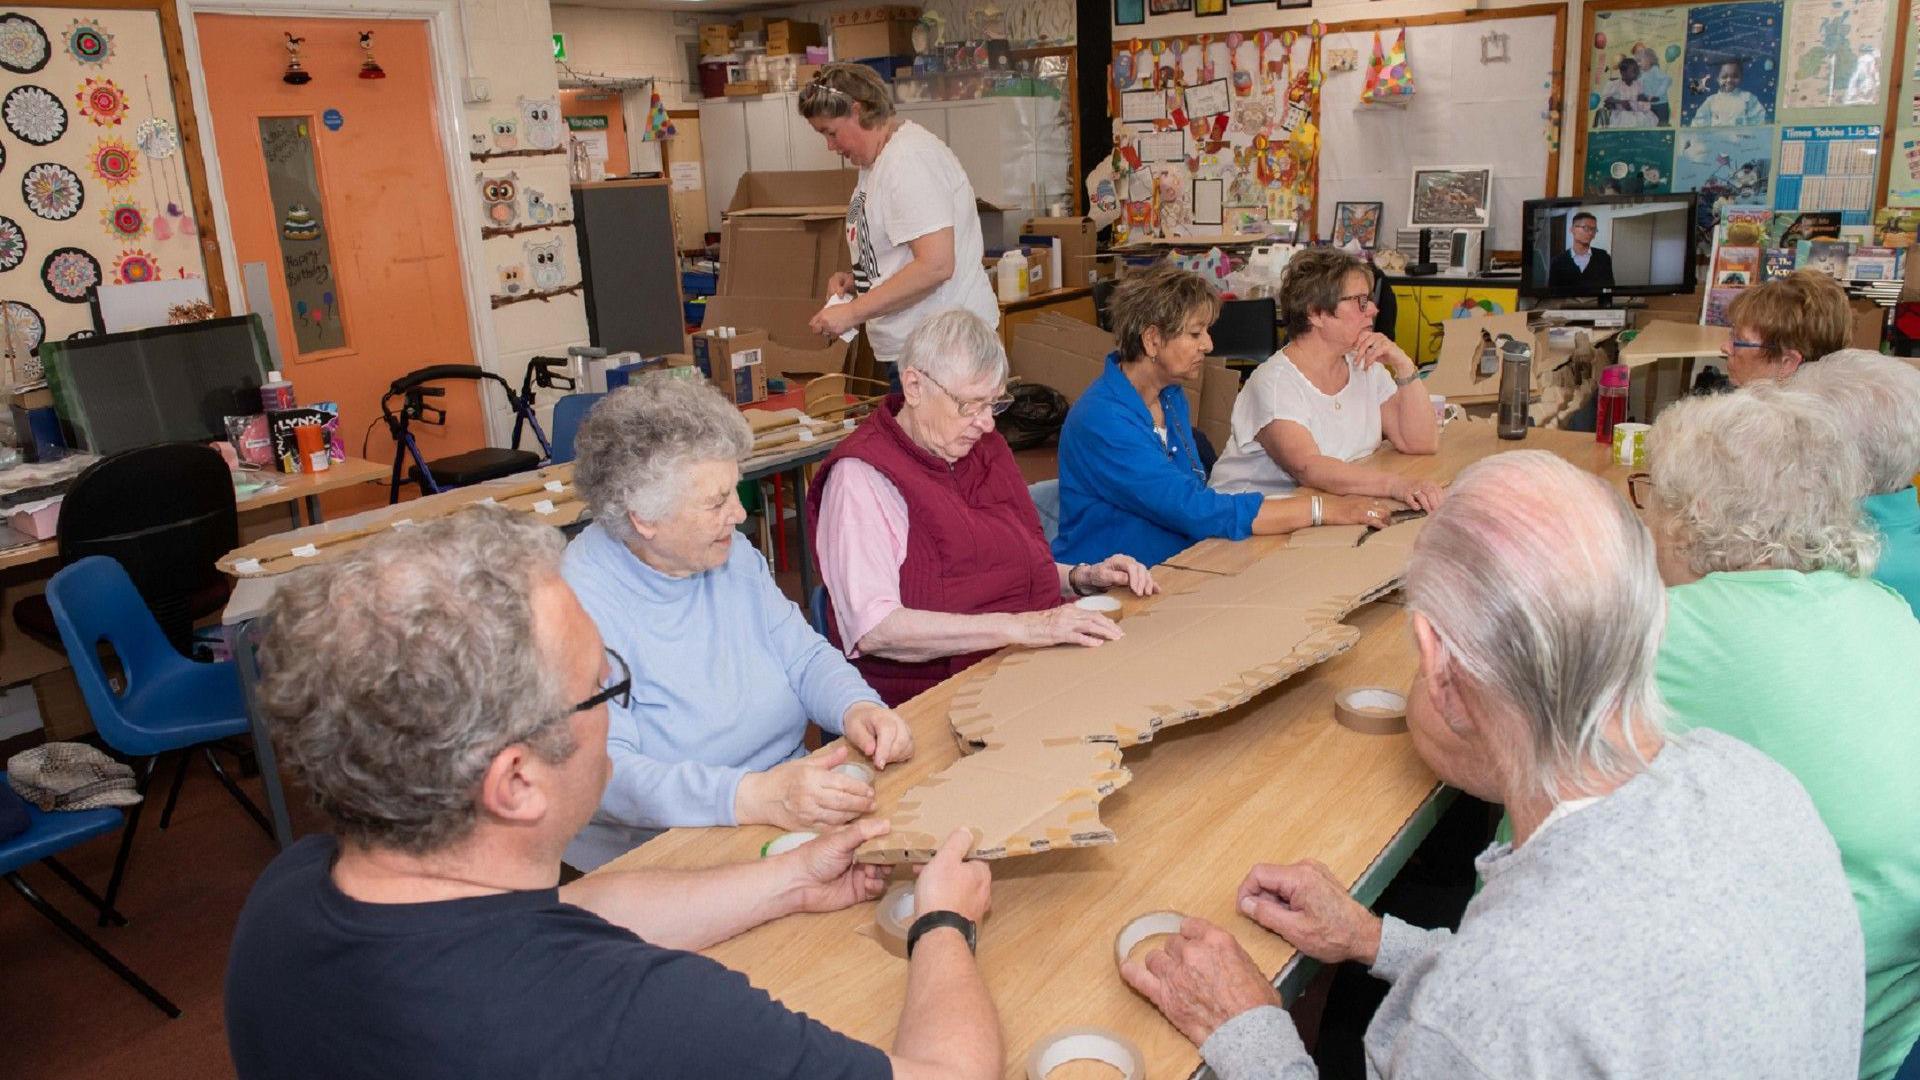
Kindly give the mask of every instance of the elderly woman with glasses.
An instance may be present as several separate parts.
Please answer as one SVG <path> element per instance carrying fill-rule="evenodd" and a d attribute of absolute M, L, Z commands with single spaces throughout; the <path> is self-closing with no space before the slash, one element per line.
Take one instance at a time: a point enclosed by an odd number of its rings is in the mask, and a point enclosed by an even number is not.
<path fill-rule="evenodd" d="M 1322 497 L 1268 498 L 1257 492 L 1227 494 L 1210 490 L 1196 449 L 1183 384 L 1197 376 L 1212 345 L 1209 328 L 1219 313 L 1220 297 L 1202 277 L 1164 262 L 1122 281 L 1109 302 L 1118 349 L 1107 357 L 1103 372 L 1074 405 L 1060 436 L 1060 530 L 1053 547 L 1055 557 L 1071 562 L 1116 548 L 1152 566 L 1201 540 L 1214 537 L 1236 540 L 1326 523 L 1384 525 L 1395 504 L 1379 498 Z"/>
<path fill-rule="evenodd" d="M 1120 974 L 1187 1036 L 1219 1077 L 1312 1077 L 1316 1069 L 1270 981 L 1235 939 L 1269 930 L 1322 963 L 1358 961 L 1391 986 L 1363 1038 L 1368 1077 L 1853 1077 L 1864 1001 L 1860 934 L 1835 846 L 1801 784 L 1755 748 L 1713 731 L 1671 735 L 1655 674 L 1664 604 L 1649 532 L 1604 482 L 1541 450 L 1500 454 L 1469 468 L 1415 541 L 1405 583 L 1412 647 L 1419 661 L 1406 712 L 1412 748 L 1444 783 L 1510 808 L 1516 836 L 1477 857 L 1485 882 L 1453 930 L 1423 929 L 1369 912 L 1324 864 L 1253 865 L 1232 901 L 1242 919 L 1225 927 L 1190 917 L 1164 948 L 1124 964 Z M 1888 815 L 1888 843 L 1910 841 L 1912 820 Z"/>
<path fill-rule="evenodd" d="M 1913 829 L 1920 820 L 1920 625 L 1898 593 L 1870 577 L 1880 542 L 1859 509 L 1868 488 L 1866 468 L 1844 415 L 1820 397 L 1792 388 L 1797 380 L 1782 384 L 1763 382 L 1731 394 L 1684 400 L 1665 409 L 1649 433 L 1651 486 L 1643 495 L 1667 591 L 1668 616 L 1658 662 L 1659 687 L 1678 724 L 1731 734 L 1768 754 L 1800 779 L 1837 842 L 1865 935 L 1866 1013 L 1860 1076 L 1890 1077 L 1920 1034 L 1920 848 Z"/>
<path fill-rule="evenodd" d="M 822 574 L 829 593 L 831 630 L 855 665 L 886 702 L 895 706 L 1006 646 L 1095 645 L 1120 637 L 1120 627 L 1105 615 L 1065 603 L 1067 598 L 1121 585 L 1142 596 L 1158 588 L 1144 566 L 1123 554 L 1077 565 L 1056 564 L 1046 545 L 1035 504 L 993 417 L 1007 408 L 1007 361 L 997 333 L 971 313 L 958 309 L 934 317 L 910 335 L 901 359 L 902 394 L 892 396 L 826 458 L 808 494 Z"/>
<path fill-rule="evenodd" d="M 561 570 L 612 651 L 632 663 L 632 689 L 609 710 L 608 747 L 614 769 L 596 814 L 567 849 L 566 862 L 580 870 L 593 869 L 670 827 L 763 824 L 798 830 L 842 823 L 873 809 L 873 791 L 865 780 L 833 771 L 847 757 L 844 749 L 810 760 L 801 741 L 809 720 L 852 743 L 879 768 L 912 755 L 909 729 L 777 588 L 764 559 L 735 527 L 746 517 L 737 495 L 739 461 L 751 448 L 750 428 L 738 411 L 708 386 L 656 373 L 596 404 L 577 434 L 574 482 L 591 509 L 593 521 L 567 548 Z"/>
<path fill-rule="evenodd" d="M 1738 388 L 1761 380 L 1786 380 L 1800 367 L 1846 347 L 1851 327 L 1851 312 L 1845 291 L 1831 275 L 1808 268 L 1741 291 L 1726 308 L 1731 332 L 1721 351 L 1730 381 Z"/>
<path fill-rule="evenodd" d="M 1290 261 L 1282 281 L 1280 308 L 1289 335 L 1286 346 L 1255 370 L 1241 390 L 1232 414 L 1231 440 L 1212 473 L 1211 484 L 1220 491 L 1285 494 L 1302 485 L 1333 493 L 1386 497 L 1429 512 L 1439 506 L 1444 490 L 1436 483 L 1411 479 L 1357 462 L 1376 451 L 1383 435 L 1402 454 L 1433 454 L 1438 446 L 1438 421 L 1412 360 L 1387 336 L 1374 330 L 1373 274 L 1363 262 L 1335 248 L 1305 250 Z"/>

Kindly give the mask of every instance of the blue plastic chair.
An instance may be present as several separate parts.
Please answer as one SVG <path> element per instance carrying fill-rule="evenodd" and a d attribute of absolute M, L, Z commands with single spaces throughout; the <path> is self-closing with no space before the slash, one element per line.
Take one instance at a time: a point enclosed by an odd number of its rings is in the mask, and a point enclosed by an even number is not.
<path fill-rule="evenodd" d="M 552 416 L 553 429 L 550 460 L 554 464 L 570 462 L 575 459 L 574 444 L 579 427 L 592 407 L 605 397 L 605 393 L 576 393 L 560 398 L 555 404 Z"/>
<path fill-rule="evenodd" d="M 114 559 L 94 555 L 67 566 L 51 579 L 45 593 L 96 730 L 110 747 L 131 759 L 145 759 L 136 766 L 138 791 L 145 795 L 160 756 L 177 752 L 179 765 L 160 823 L 167 828 L 193 750 L 200 749 L 221 783 L 271 839 L 273 829 L 262 812 L 245 795 L 211 751 L 213 742 L 249 733 L 250 725 L 236 663 L 199 663 L 185 658 L 169 643 L 123 567 Z M 144 802 L 131 808 L 104 902 L 111 909 L 121 886 Z M 124 689 L 114 688 L 97 648 L 104 641 L 110 645 L 124 672 Z"/>
<path fill-rule="evenodd" d="M 178 1018 L 181 1010 L 38 894 L 17 872 L 38 860 L 98 910 L 102 920 L 124 925 L 126 920 L 53 856 L 95 837 L 106 835 L 122 826 L 121 812 L 111 808 L 80 811 L 44 812 L 27 803 L 28 825 L 24 833 L 0 841 L 0 877 L 45 917 L 171 1018 Z M 6 773 L 0 770 L 0 788 L 7 785 Z"/>
<path fill-rule="evenodd" d="M 1903 1064 L 1896 1074 L 1894 1080 L 1920 1080 L 1920 1042 L 1916 1042 Z"/>
<path fill-rule="evenodd" d="M 828 593 L 825 585 L 816 585 L 808 599 L 808 613 L 809 621 L 816 632 L 823 637 L 828 637 L 828 619 L 827 615 Z"/>

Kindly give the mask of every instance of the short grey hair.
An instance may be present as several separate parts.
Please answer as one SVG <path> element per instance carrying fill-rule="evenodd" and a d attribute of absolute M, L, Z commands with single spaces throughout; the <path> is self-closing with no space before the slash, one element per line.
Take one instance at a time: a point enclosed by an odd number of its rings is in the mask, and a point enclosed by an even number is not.
<path fill-rule="evenodd" d="M 1768 568 L 1810 572 L 1833 569 L 1855 577 L 1871 574 L 1880 547 L 1877 535 L 1862 516 L 1859 504 L 1867 492 L 1864 461 L 1836 408 L 1819 396 L 1768 381 L 1731 393 L 1682 400 L 1663 411 L 1648 435 L 1649 467 L 1657 506 L 1664 512 L 1660 541 L 1681 556 L 1695 574 Z"/>
<path fill-rule="evenodd" d="M 1845 349 L 1823 358 L 1818 364 L 1803 365 L 1789 381 L 1790 388 L 1818 395 L 1834 406 L 1853 435 L 1865 467 L 1867 494 L 1883 494 L 1908 488 L 1920 470 L 1920 370 L 1903 361 L 1864 349 Z"/>
<path fill-rule="evenodd" d="M 556 581 L 564 541 L 558 530 L 501 507 L 477 506 L 419 526 L 389 530 L 338 561 L 323 563 L 284 579 L 268 605 L 269 628 L 262 646 L 261 699 L 276 746 L 319 808 L 351 842 L 419 855 L 443 850 L 466 837 L 476 821 L 475 791 L 495 755 L 512 744 L 525 743 L 545 761 L 562 762 L 576 750 L 554 657 L 543 656 L 535 638 L 531 595 L 541 581 Z"/>
<path fill-rule="evenodd" d="M 1665 622 L 1665 597 L 1648 531 L 1625 500 L 1598 478 L 1542 450 L 1498 454 L 1464 470 L 1415 542 L 1405 584 L 1409 607 L 1425 617 L 1461 676 L 1463 695 L 1477 716 L 1517 718 L 1531 738 L 1507 746 L 1519 783 L 1556 803 L 1583 794 L 1578 781 L 1589 773 L 1625 778 L 1647 767 L 1639 746 L 1650 737 L 1664 737 L 1667 715 L 1655 683 L 1655 662 Z M 1611 740 L 1608 720 L 1621 717 L 1621 740 Z"/>
<path fill-rule="evenodd" d="M 977 316 L 964 309 L 955 308 L 934 316 L 919 325 L 906 339 L 900 359 L 901 370 L 914 370 L 930 376 L 938 383 L 955 388 L 978 381 L 1003 381 L 1008 375 L 1008 362 L 1004 347 L 997 332 Z"/>
<path fill-rule="evenodd" d="M 576 434 L 574 484 L 585 500 L 596 523 L 625 544 L 637 539 L 629 513 L 648 523 L 665 520 L 678 511 L 685 496 L 688 469 L 699 463 L 720 460 L 736 462 L 750 454 L 753 439 L 750 427 L 738 409 L 709 384 L 654 371 L 610 394 L 594 406 Z"/>

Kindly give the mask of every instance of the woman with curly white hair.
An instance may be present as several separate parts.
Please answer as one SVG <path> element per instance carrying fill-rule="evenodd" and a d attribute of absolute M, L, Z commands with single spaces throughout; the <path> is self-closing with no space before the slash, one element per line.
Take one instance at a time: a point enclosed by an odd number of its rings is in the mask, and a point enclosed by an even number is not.
<path fill-rule="evenodd" d="M 1869 350 L 1845 349 L 1799 371 L 1789 385 L 1825 398 L 1839 410 L 1860 449 L 1867 472 L 1867 494 L 1860 506 L 1880 532 L 1881 549 L 1874 577 L 1903 594 L 1916 617 L 1920 617 L 1920 498 L 1916 497 L 1914 479 L 1920 472 L 1920 367 Z"/>
<path fill-rule="evenodd" d="M 1890 1078 L 1920 1035 L 1920 789 L 1920 624 L 1897 593 L 1871 578 L 1880 540 L 1859 509 L 1868 488 L 1866 465 L 1840 411 L 1819 396 L 1764 382 L 1732 394 L 1686 400 L 1662 412 L 1649 436 L 1650 492 L 1634 483 L 1635 502 L 1647 509 L 1662 576 L 1669 586 L 1666 634 L 1657 663 L 1658 685 L 1678 727 L 1710 728 L 1735 736 L 1767 753 L 1799 778 L 1838 844 L 1864 931 L 1867 984 L 1861 1077 Z"/>

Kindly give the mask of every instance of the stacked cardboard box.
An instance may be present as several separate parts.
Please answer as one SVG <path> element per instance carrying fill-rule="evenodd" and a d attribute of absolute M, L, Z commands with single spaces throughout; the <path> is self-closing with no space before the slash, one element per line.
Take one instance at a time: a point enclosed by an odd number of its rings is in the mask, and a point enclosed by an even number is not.
<path fill-rule="evenodd" d="M 832 41 L 835 59 L 852 60 L 911 55 L 914 51 L 910 32 L 920 16 L 919 8 L 896 6 L 881 6 L 838 12 L 833 15 Z"/>
<path fill-rule="evenodd" d="M 827 339 L 809 329 L 809 321 L 823 304 L 832 275 L 852 269 L 844 233 L 846 212 L 858 174 L 849 169 L 807 172 L 749 172 L 743 175 L 723 218 L 720 273 L 716 294 L 707 303 L 704 327 L 732 326 L 738 335 L 755 334 L 750 343 L 760 350 L 761 377 L 802 376 L 846 371 L 851 347 L 838 339 Z"/>

